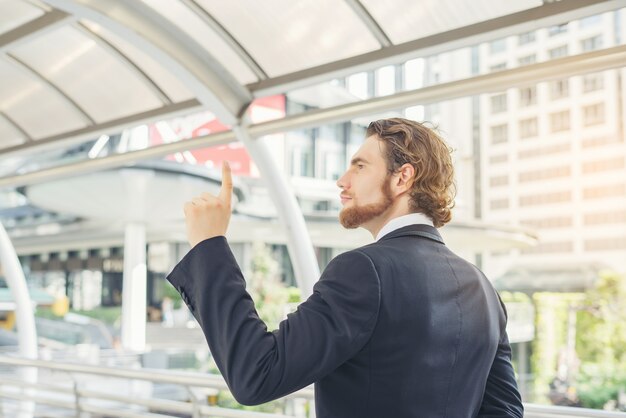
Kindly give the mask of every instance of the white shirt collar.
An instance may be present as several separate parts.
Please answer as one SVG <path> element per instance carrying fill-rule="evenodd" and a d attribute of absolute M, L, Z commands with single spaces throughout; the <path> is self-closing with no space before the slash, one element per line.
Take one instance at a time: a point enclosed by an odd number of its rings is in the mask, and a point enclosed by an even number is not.
<path fill-rule="evenodd" d="M 392 219 L 386 224 L 382 228 L 377 235 L 376 240 L 377 241 L 383 237 L 391 232 L 403 227 L 414 224 L 425 224 L 430 226 L 434 226 L 432 220 L 425 215 L 421 213 L 411 213 L 406 215 L 400 216 Z"/>

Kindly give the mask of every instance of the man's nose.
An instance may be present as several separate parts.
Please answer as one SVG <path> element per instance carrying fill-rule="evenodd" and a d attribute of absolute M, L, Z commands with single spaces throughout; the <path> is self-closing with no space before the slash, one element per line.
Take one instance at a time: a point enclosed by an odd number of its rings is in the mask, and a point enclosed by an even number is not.
<path fill-rule="evenodd" d="M 346 188 L 346 183 L 347 185 L 346 179 L 347 171 L 337 180 L 336 184 L 339 188 L 344 189 Z"/>

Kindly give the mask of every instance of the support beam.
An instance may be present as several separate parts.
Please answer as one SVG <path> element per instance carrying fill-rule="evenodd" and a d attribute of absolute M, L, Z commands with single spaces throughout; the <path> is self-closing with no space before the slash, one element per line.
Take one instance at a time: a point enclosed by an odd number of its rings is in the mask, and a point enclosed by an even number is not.
<path fill-rule="evenodd" d="M 626 0 L 569 0 L 546 3 L 541 6 L 467 26 L 451 30 L 400 44 L 394 45 L 360 55 L 253 83 L 248 84 L 247 88 L 257 97 L 283 93 L 295 89 L 350 75 L 358 72 L 370 70 L 393 64 L 404 62 L 410 59 L 432 55 L 474 45 L 507 36 L 542 28 L 587 16 L 626 7 Z"/>
<path fill-rule="evenodd" d="M 183 82 L 189 90 L 195 93 L 198 100 L 215 114 L 224 123 L 230 125 L 237 123 L 238 117 L 252 100 L 251 95 L 219 61 L 207 52 L 191 37 L 145 3 L 140 1 L 112 0 L 105 1 L 93 0 L 46 0 L 51 5 L 80 19 L 85 19 L 96 22 L 150 56 L 164 68 Z"/>
<path fill-rule="evenodd" d="M 626 45 L 606 49 L 478 76 L 391 95 L 333 107 L 305 112 L 272 121 L 249 125 L 246 130 L 253 139 L 266 135 L 318 126 L 325 124 L 350 120 L 356 117 L 379 114 L 387 111 L 400 109 L 418 104 L 428 104 L 475 95 L 505 90 L 509 88 L 524 86 L 539 82 L 623 67 L 626 60 Z M 154 147 L 121 155 L 112 156 L 16 176 L 0 178 L 0 188 L 21 186 L 44 180 L 48 175 L 56 178 L 125 165 L 150 158 L 155 158 L 177 152 L 232 142 L 238 139 L 232 130 Z"/>
<path fill-rule="evenodd" d="M 16 306 L 15 310 L 18 335 L 19 355 L 24 358 L 31 359 L 37 359 L 38 355 L 37 335 L 33 307 L 28 290 L 26 280 L 18 258 L 14 248 L 3 225 L 0 222 L 0 264 L 9 289 Z M 34 408 L 34 402 L 24 401 L 20 403 L 20 412 L 17 418 L 29 418 L 33 416 Z M 36 383 L 38 375 L 36 368 L 25 368 L 20 372 L 23 380 L 29 383 Z"/>
<path fill-rule="evenodd" d="M 29 144 L 18 145 L 0 150 L 0 156 L 4 157 L 28 155 L 30 153 L 41 152 L 83 142 L 94 139 L 104 134 L 110 134 L 114 132 L 119 132 L 128 127 L 135 127 L 142 124 L 188 114 L 201 111 L 205 108 L 195 99 L 191 99 L 186 101 L 118 119 L 45 138 L 40 138 Z"/>
<path fill-rule="evenodd" d="M 223 27 L 206 9 L 201 6 L 194 0 L 179 0 L 184 4 L 198 16 L 206 25 L 212 29 L 251 70 L 259 80 L 264 80 L 268 78 L 268 76 L 258 63 L 246 49 L 234 38 L 232 34 Z"/>
<path fill-rule="evenodd" d="M 0 53 L 5 52 L 11 48 L 13 48 L 34 38 L 42 36 L 47 32 L 55 29 L 72 21 L 74 17 L 67 13 L 54 9 L 37 18 L 25 24 L 0 35 Z"/>
<path fill-rule="evenodd" d="M 152 147 L 141 150 L 112 155 L 107 157 L 91 159 L 16 176 L 0 178 L 0 188 L 25 186 L 42 182 L 99 171 L 131 165 L 143 160 L 154 158 L 160 158 L 170 154 L 195 149 L 228 144 L 237 140 L 233 131 L 227 131 L 196 138 Z M 20 179 L 19 185 L 12 181 L 16 178 Z"/>
<path fill-rule="evenodd" d="M 373 17 L 365 7 L 359 0 L 344 0 L 347 4 L 364 24 L 376 39 L 383 48 L 391 46 L 392 42 L 384 31 Z"/>
<path fill-rule="evenodd" d="M 123 285 L 122 298 L 121 342 L 124 349 L 132 351 L 141 351 L 145 349 L 147 289 L 146 242 L 146 225 L 139 223 L 128 223 L 125 228 Z"/>
<path fill-rule="evenodd" d="M 284 175 L 277 166 L 270 153 L 268 145 L 263 138 L 253 140 L 244 126 L 237 126 L 232 129 L 236 136 L 244 145 L 259 169 L 262 179 L 265 183 L 268 191 L 277 209 L 278 217 L 287 230 L 287 246 L 294 269 L 296 281 L 302 292 L 303 300 L 312 294 L 313 286 L 319 278 L 320 272 L 313 246 L 302 212 L 293 192 Z"/>
<path fill-rule="evenodd" d="M 19 133 L 24 140 L 24 142 L 31 142 L 32 138 L 22 127 L 3 111 L 0 110 L 0 118 L 1 118 L 7 122 L 17 133 Z"/>

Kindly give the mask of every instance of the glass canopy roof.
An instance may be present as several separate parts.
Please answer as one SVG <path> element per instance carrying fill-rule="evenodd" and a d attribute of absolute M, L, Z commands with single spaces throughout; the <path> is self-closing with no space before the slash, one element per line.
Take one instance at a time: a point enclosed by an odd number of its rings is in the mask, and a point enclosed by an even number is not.
<path fill-rule="evenodd" d="M 228 2 L 213 0 L 0 0 L 0 156 L 34 151 L 39 145 L 71 140 L 79 141 L 130 126 L 204 108 L 213 112 L 226 124 L 234 124 L 254 98 L 313 84 L 391 63 L 489 39 L 551 23 L 622 7 L 622 1 L 580 0 L 557 1 L 523 0 L 422 0 L 418 2 L 406 0 L 303 0 L 240 0 Z"/>

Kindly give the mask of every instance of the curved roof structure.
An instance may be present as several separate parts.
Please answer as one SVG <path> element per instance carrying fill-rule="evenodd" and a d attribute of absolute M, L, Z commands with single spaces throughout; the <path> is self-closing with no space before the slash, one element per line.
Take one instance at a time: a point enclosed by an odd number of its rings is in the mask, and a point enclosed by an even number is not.
<path fill-rule="evenodd" d="M 455 0 L 424 0 L 417 3 L 406 0 L 381 1 L 369 0 L 263 1 L 245 0 L 226 2 L 214 0 L 0 0 L 0 112 L 0 155 L 14 155 L 95 137 L 131 126 L 205 108 L 216 114 L 223 123 L 235 125 L 253 99 L 414 57 L 427 55 L 624 6 L 624 0 L 585 0 L 552 1 L 546 0 L 478 0 L 463 2 Z"/>

